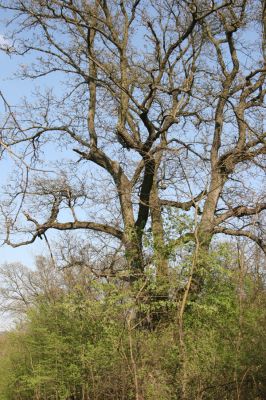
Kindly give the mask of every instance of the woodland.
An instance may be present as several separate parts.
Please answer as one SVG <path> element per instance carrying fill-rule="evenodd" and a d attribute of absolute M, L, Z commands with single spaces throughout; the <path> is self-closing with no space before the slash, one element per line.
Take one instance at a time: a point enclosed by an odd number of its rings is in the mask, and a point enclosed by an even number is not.
<path fill-rule="evenodd" d="M 19 261 L 0 264 L 0 313 L 12 322 L 9 329 L 0 333 L 0 400 L 262 400 L 266 398 L 266 187 L 265 183 L 266 161 L 265 92 L 266 62 L 266 0 L 0 0 L 2 28 L 0 52 L 18 66 L 12 80 L 29 83 L 27 92 L 10 94 L 0 88 L 0 160 L 2 179 L 0 190 L 0 245 L 14 249 L 42 245 L 47 249 L 36 256 L 34 268 Z"/>

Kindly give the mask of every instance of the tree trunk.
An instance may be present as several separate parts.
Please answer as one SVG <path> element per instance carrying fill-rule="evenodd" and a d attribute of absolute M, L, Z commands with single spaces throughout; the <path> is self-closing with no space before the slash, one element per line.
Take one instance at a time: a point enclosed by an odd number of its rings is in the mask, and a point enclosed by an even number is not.
<path fill-rule="evenodd" d="M 143 273 L 144 269 L 144 261 L 142 243 L 142 233 L 138 231 L 137 227 L 135 225 L 134 215 L 131 195 L 132 193 L 132 189 L 130 181 L 128 180 L 126 176 L 121 174 L 117 180 L 116 179 L 116 184 L 118 193 L 124 226 L 124 230 L 123 241 L 125 248 L 125 256 L 127 260 L 133 280 L 137 279 Z"/>
<path fill-rule="evenodd" d="M 207 196 L 203 209 L 202 217 L 197 229 L 195 237 L 197 247 L 198 247 L 196 264 L 193 276 L 191 288 L 194 293 L 200 292 L 204 283 L 204 272 L 206 269 L 208 262 L 208 258 L 211 241 L 214 234 L 214 225 L 215 213 L 218 201 L 223 188 L 224 183 L 224 179 L 216 168 L 212 173 L 211 181 Z"/>
<path fill-rule="evenodd" d="M 142 276 L 144 269 L 144 261 L 142 245 L 142 234 L 141 237 L 134 226 L 126 229 L 124 235 L 125 255 L 130 271 L 132 280 L 135 280 Z"/>
<path fill-rule="evenodd" d="M 167 250 L 165 245 L 164 236 L 163 222 L 160 203 L 158 195 L 157 178 L 158 163 L 155 171 L 153 184 L 150 196 L 150 206 L 152 230 L 154 249 L 154 259 L 156 267 L 157 278 L 160 280 L 165 280 L 168 276 L 168 257 Z"/>

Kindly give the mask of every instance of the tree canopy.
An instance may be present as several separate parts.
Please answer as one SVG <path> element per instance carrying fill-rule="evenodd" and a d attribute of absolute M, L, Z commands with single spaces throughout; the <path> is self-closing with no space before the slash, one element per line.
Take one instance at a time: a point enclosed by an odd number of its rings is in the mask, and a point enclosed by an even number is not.
<path fill-rule="evenodd" d="M 14 158 L 15 175 L 5 193 L 9 192 L 1 206 L 6 232 L 5 242 L 14 247 L 32 243 L 52 229 L 60 231 L 85 230 L 111 238 L 112 246 L 125 251 L 128 266 L 133 275 L 141 274 L 146 266 L 143 238 L 146 229 L 151 229 L 158 275 L 168 275 L 168 257 L 165 245 L 173 246 L 179 242 L 198 241 L 201 248 L 207 250 L 215 234 L 248 237 L 265 251 L 265 230 L 263 216 L 265 208 L 265 188 L 262 184 L 265 171 L 265 128 L 264 124 L 265 66 L 265 2 L 260 0 L 208 1 L 91 1 L 9 0 L 0 2 L 1 9 L 6 11 L 8 30 L 2 48 L 8 55 L 21 56 L 23 62 L 18 73 L 19 78 L 47 82 L 46 89 L 40 88 L 14 105 L 9 103 L 2 92 L 6 113 L 2 118 L 1 137 L 1 151 Z M 169 241 L 165 236 L 166 211 L 173 208 L 194 217 L 193 227 Z"/>

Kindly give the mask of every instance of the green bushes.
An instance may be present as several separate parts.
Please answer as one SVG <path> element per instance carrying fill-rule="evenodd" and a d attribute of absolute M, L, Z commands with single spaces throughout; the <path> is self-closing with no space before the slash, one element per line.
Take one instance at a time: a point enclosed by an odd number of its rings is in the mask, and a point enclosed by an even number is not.
<path fill-rule="evenodd" d="M 23 323 L 1 338 L 0 386 L 1 400 L 102 400 L 139 399 L 152 400 L 191 399 L 222 400 L 241 399 L 245 400 L 264 399 L 266 395 L 265 329 L 266 325 L 266 294 L 261 283 L 259 290 L 255 279 L 248 273 L 242 280 L 237 269 L 222 260 L 220 251 L 208 259 L 208 271 L 203 289 L 199 295 L 189 297 L 185 309 L 181 340 L 178 314 L 182 293 L 171 285 L 169 298 L 162 299 L 159 295 L 160 291 L 152 274 L 131 288 L 126 284 L 91 281 L 90 286 L 78 284 L 70 290 L 61 291 L 52 299 L 40 294 L 29 310 Z M 154 314 L 157 323 L 149 323 Z"/>

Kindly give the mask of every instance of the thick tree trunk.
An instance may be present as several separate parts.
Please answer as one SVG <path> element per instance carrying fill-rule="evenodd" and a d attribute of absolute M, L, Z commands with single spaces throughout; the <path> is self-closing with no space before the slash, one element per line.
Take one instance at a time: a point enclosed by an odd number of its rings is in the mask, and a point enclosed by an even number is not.
<path fill-rule="evenodd" d="M 133 280 L 139 276 L 143 274 L 144 268 L 144 262 L 142 240 L 142 234 L 140 233 L 135 225 L 135 222 L 131 195 L 132 193 L 132 189 L 130 181 L 124 176 L 120 176 L 117 185 L 124 226 L 124 230 L 123 241 L 125 248 L 125 254 Z"/>
<path fill-rule="evenodd" d="M 191 288 L 194 293 L 200 292 L 204 283 L 204 272 L 206 269 L 208 262 L 209 251 L 212 238 L 213 239 L 215 223 L 214 225 L 216 207 L 223 188 L 224 183 L 224 179 L 217 169 L 212 172 L 212 176 L 210 185 L 203 209 L 202 217 L 199 223 L 195 238 L 196 242 L 197 252 L 197 258 L 194 271 L 193 272 L 192 284 Z"/>
<path fill-rule="evenodd" d="M 196 239 L 198 240 L 200 249 L 208 251 L 212 238 L 214 230 L 214 225 L 215 213 L 218 201 L 222 191 L 224 183 L 224 181 L 221 175 L 217 170 L 212 173 L 212 178 L 208 192 L 203 209 L 202 217 L 198 229 L 198 236 Z"/>
<path fill-rule="evenodd" d="M 134 281 L 143 275 L 145 264 L 144 266 L 144 261 L 142 243 L 142 239 L 136 230 L 134 226 L 126 228 L 124 235 L 125 256 L 130 270 L 130 276 Z"/>
<path fill-rule="evenodd" d="M 157 277 L 160 280 L 168 278 L 168 257 L 167 250 L 165 245 L 164 236 L 163 221 L 162 217 L 161 208 L 158 195 L 157 178 L 157 167 L 154 176 L 154 180 L 151 192 L 150 199 L 150 206 L 152 230 L 154 249 L 154 259 L 156 267 Z"/>

